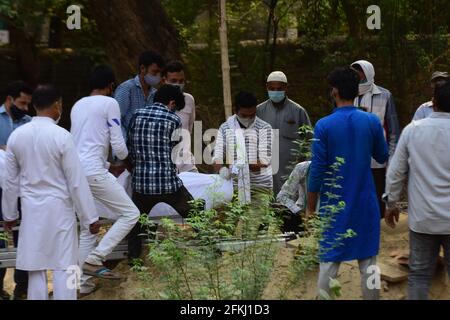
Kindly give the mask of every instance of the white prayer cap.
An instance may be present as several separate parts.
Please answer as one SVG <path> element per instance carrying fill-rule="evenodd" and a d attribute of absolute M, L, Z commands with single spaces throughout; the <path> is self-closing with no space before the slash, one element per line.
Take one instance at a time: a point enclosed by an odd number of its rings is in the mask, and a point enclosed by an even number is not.
<path fill-rule="evenodd" d="M 280 71 L 277 71 L 273 72 L 268 76 L 267 83 L 272 82 L 277 82 L 288 83 L 286 75 L 282 72 Z"/>

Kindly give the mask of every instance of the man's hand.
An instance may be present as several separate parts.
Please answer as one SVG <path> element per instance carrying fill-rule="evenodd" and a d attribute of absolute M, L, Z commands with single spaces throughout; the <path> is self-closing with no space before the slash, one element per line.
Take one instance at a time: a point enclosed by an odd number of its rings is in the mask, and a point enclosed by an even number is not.
<path fill-rule="evenodd" d="M 386 208 L 385 217 L 385 221 L 387 225 L 393 229 L 395 228 L 397 223 L 398 223 L 400 214 L 400 209 L 396 207 L 392 208 Z"/>
<path fill-rule="evenodd" d="M 4 228 L 6 232 L 9 232 L 17 225 L 18 221 L 16 220 L 12 221 L 5 221 L 4 224 Z"/>
<path fill-rule="evenodd" d="M 266 168 L 270 165 L 268 165 L 264 164 L 258 161 L 258 163 L 256 164 L 249 164 L 249 170 L 252 172 L 259 172 L 261 169 Z"/>
<path fill-rule="evenodd" d="M 128 167 L 124 164 L 117 165 L 111 164 L 110 169 L 109 167 L 109 172 L 113 174 L 116 178 L 120 176 L 127 168 Z"/>
<path fill-rule="evenodd" d="M 93 234 L 98 234 L 100 230 L 100 226 L 101 226 L 99 222 L 100 221 L 97 221 L 93 223 L 89 226 L 90 233 Z"/>

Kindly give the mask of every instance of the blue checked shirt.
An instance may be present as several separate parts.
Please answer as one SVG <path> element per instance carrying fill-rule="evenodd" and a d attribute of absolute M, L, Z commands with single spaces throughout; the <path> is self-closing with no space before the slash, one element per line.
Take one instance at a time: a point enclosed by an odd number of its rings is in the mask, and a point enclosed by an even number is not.
<path fill-rule="evenodd" d="M 4 105 L 3 104 L 0 108 L 0 146 L 2 146 L 6 145 L 9 137 L 14 130 L 23 125 L 31 121 L 31 117 L 27 115 L 21 119 L 16 121 L 13 121 L 6 111 L 6 109 Z"/>
<path fill-rule="evenodd" d="M 154 103 L 153 105 L 137 110 L 130 124 L 130 128 L 128 132 L 128 144 L 131 160 L 134 166 L 132 181 L 133 190 L 138 193 L 148 195 L 154 195 L 171 194 L 176 192 L 184 185 L 178 176 L 176 166 L 172 160 L 172 151 L 178 142 L 171 140 L 176 139 L 176 129 L 181 129 L 182 125 L 181 119 L 164 105 L 159 103 Z"/>
<path fill-rule="evenodd" d="M 150 88 L 150 92 L 146 99 L 141 85 L 139 75 L 134 78 L 124 82 L 117 88 L 115 92 L 114 97 L 118 102 L 120 107 L 121 115 L 122 131 L 126 140 L 126 133 L 128 132 L 131 120 L 136 110 L 143 108 L 152 104 L 156 90 L 155 88 Z"/>

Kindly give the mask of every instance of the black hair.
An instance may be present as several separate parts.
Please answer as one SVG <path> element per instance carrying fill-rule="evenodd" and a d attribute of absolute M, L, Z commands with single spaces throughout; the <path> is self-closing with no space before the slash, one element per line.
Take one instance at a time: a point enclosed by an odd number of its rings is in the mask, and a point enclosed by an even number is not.
<path fill-rule="evenodd" d="M 33 95 L 33 91 L 32 89 L 28 84 L 23 81 L 14 81 L 7 86 L 5 93 L 5 97 L 11 96 L 14 100 L 20 97 L 22 92 L 23 93 L 29 95 Z"/>
<path fill-rule="evenodd" d="M 165 64 L 164 60 L 161 55 L 153 51 L 145 51 L 140 55 L 139 60 L 139 69 L 142 65 L 147 68 L 153 64 L 155 64 L 159 66 L 157 67 L 164 68 Z"/>
<path fill-rule="evenodd" d="M 359 90 L 359 83 L 360 81 L 358 73 L 350 67 L 345 67 L 341 68 L 338 68 L 331 72 L 327 78 L 329 83 L 332 87 L 337 89 L 341 98 L 347 100 L 354 100 L 358 96 Z"/>
<path fill-rule="evenodd" d="M 104 65 L 98 65 L 93 71 L 91 75 L 89 85 L 90 85 L 90 89 L 91 91 L 97 89 L 103 89 L 109 86 L 114 83 L 116 81 L 114 72 L 111 67 Z"/>
<path fill-rule="evenodd" d="M 154 102 L 161 103 L 167 106 L 170 102 L 171 101 L 175 101 L 176 104 L 176 108 L 178 111 L 182 110 L 185 106 L 185 100 L 184 95 L 181 90 L 177 87 L 172 85 L 164 85 L 159 89 L 158 89 L 156 93 L 154 98 Z"/>
<path fill-rule="evenodd" d="M 434 94 L 435 103 L 437 104 L 437 109 L 438 107 L 439 111 L 450 113 L 450 82 L 447 82 L 440 85 L 436 86 Z"/>
<path fill-rule="evenodd" d="M 164 69 L 162 73 L 162 76 L 166 77 L 167 73 L 179 72 L 184 71 L 184 67 L 183 62 L 175 60 L 177 61 L 172 61 L 167 64 Z"/>
<path fill-rule="evenodd" d="M 257 106 L 258 102 L 254 94 L 250 92 L 244 91 L 240 91 L 235 97 L 235 106 L 236 112 L 240 110 L 242 108 L 252 108 Z"/>
<path fill-rule="evenodd" d="M 361 65 L 359 64 L 353 64 L 351 67 L 356 70 L 364 73 L 364 71 Z"/>
<path fill-rule="evenodd" d="M 56 102 L 60 100 L 62 96 L 60 92 L 57 88 L 50 84 L 43 85 L 39 85 L 33 93 L 32 102 L 33 105 L 36 110 L 43 110 L 52 106 Z"/>

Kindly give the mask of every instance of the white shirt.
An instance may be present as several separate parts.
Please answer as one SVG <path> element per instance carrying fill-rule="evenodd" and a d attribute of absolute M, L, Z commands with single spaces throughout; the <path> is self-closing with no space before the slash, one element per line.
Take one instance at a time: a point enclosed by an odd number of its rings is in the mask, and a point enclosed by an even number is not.
<path fill-rule="evenodd" d="M 121 118 L 119 104 L 114 98 L 98 95 L 83 98 L 76 103 L 71 112 L 71 120 L 72 124 L 71 131 L 84 169 L 87 176 L 107 174 L 109 166 L 108 159 L 110 144 L 116 156 L 121 160 L 125 159 L 128 155 L 128 151 L 126 145 L 121 129 Z"/>
<path fill-rule="evenodd" d="M 197 170 L 195 164 L 195 159 L 191 151 L 191 137 L 193 130 L 196 115 L 195 98 L 190 94 L 184 92 L 185 102 L 185 107 L 181 111 L 177 111 L 176 113 L 182 121 L 182 128 L 185 132 L 183 133 L 183 137 L 181 143 L 179 147 L 180 149 L 179 159 L 176 160 L 177 168 L 179 173 L 188 172 Z"/>
<path fill-rule="evenodd" d="M 421 120 L 429 117 L 433 112 L 433 104 L 432 100 L 421 105 L 417 110 L 414 116 L 413 120 L 418 121 L 416 120 Z"/>
<path fill-rule="evenodd" d="M 35 117 L 31 122 L 15 130 L 10 137 L 8 142 L 5 165 L 5 178 L 2 202 L 2 211 L 5 221 L 13 221 L 19 219 L 18 208 L 18 199 L 20 195 L 22 207 L 22 220 L 20 228 L 17 261 L 17 269 L 30 271 L 47 270 L 64 270 L 71 265 L 76 265 L 78 260 L 78 245 L 76 211 L 82 225 L 86 227 L 98 220 L 98 216 L 90 189 L 79 159 L 70 133 L 55 124 L 52 119 L 45 117 Z"/>
<path fill-rule="evenodd" d="M 4 188 L 3 187 L 5 172 L 5 167 L 6 153 L 5 151 L 0 149 L 0 188 Z"/>
<path fill-rule="evenodd" d="M 414 121 L 404 129 L 392 161 L 388 169 L 386 191 L 389 202 L 394 203 L 399 201 L 404 181 L 408 178 L 409 216 L 410 229 L 416 233 L 450 235 L 450 113 L 433 112 L 428 119 Z"/>
<path fill-rule="evenodd" d="M 195 99 L 192 95 L 188 93 L 184 93 L 185 101 L 185 106 L 181 111 L 177 111 L 176 113 L 180 118 L 182 121 L 182 128 L 192 133 L 196 115 Z"/>

